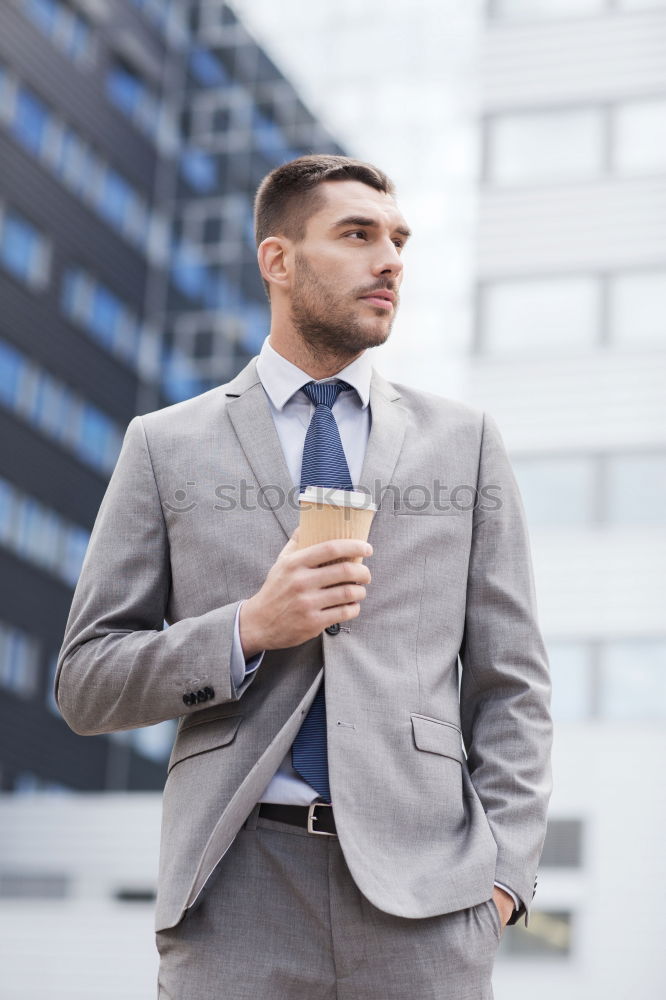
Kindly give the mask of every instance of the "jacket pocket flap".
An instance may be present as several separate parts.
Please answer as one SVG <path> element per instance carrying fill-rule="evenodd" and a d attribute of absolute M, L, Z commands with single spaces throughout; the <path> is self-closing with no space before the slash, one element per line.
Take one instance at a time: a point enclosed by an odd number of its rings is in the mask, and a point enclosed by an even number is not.
<path fill-rule="evenodd" d="M 411 719 L 415 745 L 420 750 L 445 756 L 455 759 L 462 763 L 464 757 L 460 730 L 452 724 L 417 714 L 412 714 Z"/>
<path fill-rule="evenodd" d="M 230 744 L 235 738 L 243 716 L 237 715 L 210 720 L 207 724 L 199 724 L 182 729 L 177 736 L 168 765 L 168 773 L 178 763 L 187 758 Z"/>

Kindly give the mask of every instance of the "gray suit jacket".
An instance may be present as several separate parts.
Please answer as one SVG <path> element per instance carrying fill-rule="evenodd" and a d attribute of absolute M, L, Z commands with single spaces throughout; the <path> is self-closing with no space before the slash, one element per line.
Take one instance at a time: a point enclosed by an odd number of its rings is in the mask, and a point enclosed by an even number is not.
<path fill-rule="evenodd" d="M 181 715 L 164 793 L 156 927 L 173 927 L 193 905 L 287 751 L 316 692 L 325 666 L 330 780 L 341 847 L 357 886 L 375 907 L 413 919 L 452 911 L 490 899 L 495 879 L 511 887 L 529 907 L 545 831 L 545 815 L 551 788 L 548 660 L 539 628 L 524 511 L 499 432 L 491 417 L 455 401 L 391 384 L 373 371 L 370 397 L 372 424 L 360 485 L 380 504 L 370 533 L 372 580 L 359 616 L 335 635 L 323 634 L 295 648 L 268 651 L 260 668 L 235 691 L 229 668 L 237 603 L 255 593 L 299 519 L 293 489 L 254 358 L 234 380 L 188 401 L 133 419 L 97 517 L 66 627 L 56 681 L 58 704 L 69 725 L 81 735 L 141 727 Z M 207 687 L 215 693 L 204 704 L 183 704 Z"/>

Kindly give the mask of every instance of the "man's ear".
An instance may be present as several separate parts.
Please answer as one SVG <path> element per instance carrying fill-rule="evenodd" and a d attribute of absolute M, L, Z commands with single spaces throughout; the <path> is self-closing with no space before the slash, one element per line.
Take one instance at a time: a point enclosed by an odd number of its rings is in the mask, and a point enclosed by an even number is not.
<path fill-rule="evenodd" d="M 259 245 L 257 253 L 258 265 L 263 279 L 272 287 L 284 288 L 288 286 L 290 278 L 291 245 L 289 240 L 283 237 L 268 237 Z"/>

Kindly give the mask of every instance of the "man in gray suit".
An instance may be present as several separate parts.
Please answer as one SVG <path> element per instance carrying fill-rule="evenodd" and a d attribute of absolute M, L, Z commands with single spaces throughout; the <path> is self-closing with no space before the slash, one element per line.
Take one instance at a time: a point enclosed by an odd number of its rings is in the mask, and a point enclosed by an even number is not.
<path fill-rule="evenodd" d="M 239 1000 L 259 996 L 281 1000 L 475 1000 L 492 997 L 491 970 L 504 924 L 529 917 L 551 786 L 548 663 L 539 629 L 524 510 L 497 426 L 489 415 L 455 401 L 387 382 L 371 366 L 368 349 L 387 340 L 397 307 L 409 230 L 397 206 L 392 184 L 379 169 L 341 156 L 308 156 L 274 170 L 261 184 L 256 203 L 258 261 L 271 303 L 271 330 L 260 352 L 234 380 L 188 401 L 133 419 L 97 518 L 68 620 L 56 678 L 57 699 L 68 725 L 81 734 L 105 733 L 180 718 L 165 788 L 156 922 L 161 1000 Z M 338 539 L 299 549 L 297 493 L 307 484 L 363 490 L 378 506 L 368 543 Z"/>

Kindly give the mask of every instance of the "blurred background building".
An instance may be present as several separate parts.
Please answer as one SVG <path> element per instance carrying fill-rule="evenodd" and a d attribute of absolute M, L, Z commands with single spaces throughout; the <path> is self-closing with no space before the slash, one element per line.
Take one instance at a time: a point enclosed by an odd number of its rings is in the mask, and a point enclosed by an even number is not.
<path fill-rule="evenodd" d="M 12 1 L 0 9 L 0 424 L 0 573 L 10 582 L 0 615 L 0 762 L 3 788 L 148 789 L 162 785 L 169 725 L 122 736 L 79 739 L 53 714 L 49 683 L 82 553 L 125 426 L 131 417 L 223 381 L 257 351 L 267 331 L 264 297 L 255 269 L 250 212 L 252 190 L 269 167 L 307 150 L 344 150 L 375 161 L 397 181 L 401 207 L 413 228 L 401 314 L 376 363 L 385 376 L 462 399 L 495 415 L 509 448 L 530 523 L 539 611 L 553 670 L 556 731 L 551 817 L 530 928 L 514 927 L 503 938 L 495 975 L 496 1000 L 538 989 L 541 999 L 620 1000 L 659 997 L 666 862 L 661 844 L 666 819 L 661 762 L 666 756 L 666 507 L 666 401 L 666 3 L 662 0 L 423 0 L 407 4 L 249 0 L 167 3 L 131 0 Z M 152 991 L 155 963 L 150 935 L 160 796 L 92 796 L 10 796 L 0 803 L 0 953 L 12 982 L 0 1000 L 91 995 L 90 981 L 69 959 L 83 938 L 93 966 L 104 967 L 109 996 L 139 999 Z M 49 955 L 51 978 L 27 961 L 32 951 Z"/>
<path fill-rule="evenodd" d="M 51 787 L 81 790 L 161 788 L 173 730 L 171 725 L 82 741 L 68 730 L 55 710 L 52 691 L 57 653 L 88 536 L 131 416 L 186 398 L 229 379 L 258 351 L 267 331 L 268 305 L 257 269 L 252 217 L 252 197 L 261 178 L 277 164 L 311 150 L 341 151 L 304 105 L 295 91 L 226 5 L 145 0 L 9 0 L 0 6 L 0 546 L 0 574 L 7 583 L 0 615 L 0 789 L 17 791 Z"/>
<path fill-rule="evenodd" d="M 509 447 L 530 523 L 540 615 L 552 666 L 555 737 L 555 787 L 534 915 L 529 930 L 505 935 L 496 977 L 496 996 L 507 999 L 516 989 L 550 999 L 565 992 L 572 1000 L 659 996 L 658 937 L 664 928 L 661 900 L 666 881 L 666 862 L 659 844 L 666 818 L 657 762 L 666 757 L 666 571 L 666 6 L 645 0 L 494 0 L 486 10 L 481 63 L 479 206 L 475 285 L 475 322 L 464 397 L 494 413 Z"/>

